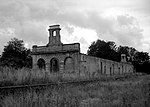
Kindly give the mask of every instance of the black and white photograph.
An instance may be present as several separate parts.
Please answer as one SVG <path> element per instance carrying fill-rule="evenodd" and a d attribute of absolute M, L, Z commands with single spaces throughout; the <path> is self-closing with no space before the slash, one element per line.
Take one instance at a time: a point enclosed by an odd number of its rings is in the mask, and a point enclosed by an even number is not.
<path fill-rule="evenodd" d="M 150 0 L 0 0 L 0 107 L 150 107 Z"/>

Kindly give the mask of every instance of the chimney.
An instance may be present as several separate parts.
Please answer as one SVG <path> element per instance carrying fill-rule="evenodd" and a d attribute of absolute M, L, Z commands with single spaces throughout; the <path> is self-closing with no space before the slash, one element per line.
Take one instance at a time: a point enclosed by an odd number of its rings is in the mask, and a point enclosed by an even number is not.
<path fill-rule="evenodd" d="M 121 54 L 121 62 L 127 62 L 126 59 L 126 54 Z"/>

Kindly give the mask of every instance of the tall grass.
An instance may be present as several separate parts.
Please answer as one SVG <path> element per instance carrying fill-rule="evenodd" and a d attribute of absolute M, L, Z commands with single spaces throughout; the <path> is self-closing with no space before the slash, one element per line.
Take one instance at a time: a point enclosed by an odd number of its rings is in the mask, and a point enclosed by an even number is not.
<path fill-rule="evenodd" d="M 149 92 L 150 88 L 148 85 L 150 83 L 143 83 L 144 81 L 139 82 L 139 84 L 136 83 L 136 81 L 132 81 L 128 82 L 124 81 L 120 81 L 120 83 L 116 84 L 114 83 L 117 81 L 112 81 L 107 84 L 103 84 L 100 82 L 96 82 L 87 84 L 71 85 L 62 85 L 51 87 L 47 87 L 44 89 L 38 88 L 40 89 L 29 89 L 21 90 L 19 89 L 4 96 L 3 96 L 1 102 L 0 100 L 0 105 L 3 107 L 149 107 L 150 101 L 149 102 L 150 95 L 149 97 L 150 91 Z"/>
<path fill-rule="evenodd" d="M 106 81 L 111 80 L 115 79 L 114 80 L 118 77 L 129 78 L 131 77 L 131 74 L 117 75 L 112 76 L 108 75 L 97 74 L 93 73 L 93 74 L 87 72 L 75 73 L 70 73 L 64 72 L 66 71 L 59 73 L 61 72 L 56 73 L 46 72 L 45 70 L 33 69 L 29 69 L 25 68 L 16 70 L 16 69 L 5 67 L 7 68 L 0 68 L 0 87 L 4 86 L 25 85 L 43 84 L 50 83 L 72 81 L 92 80 L 94 80 L 92 79 Z M 132 73 L 132 77 L 133 79 L 133 75 Z"/>
<path fill-rule="evenodd" d="M 58 73 L 60 72 L 56 73 L 46 72 L 45 70 L 33 69 L 29 69 L 25 68 L 16 70 L 17 69 L 9 68 L 5 67 L 7 68 L 0 68 L 0 86 L 8 86 L 21 85 L 25 85 L 42 84 L 55 82 L 62 81 L 77 81 L 82 79 L 83 80 L 88 79 L 92 76 L 86 75 L 84 75 L 80 74 L 80 75 L 76 73 L 69 73 L 63 72 L 65 73 Z"/>
<path fill-rule="evenodd" d="M 103 81 L 99 81 L 86 84 L 80 84 L 76 85 L 58 84 L 58 86 L 48 86 L 45 88 L 38 87 L 38 88 L 13 89 L 7 90 L 1 89 L 0 92 L 0 107 L 56 107 L 148 107 L 150 103 L 149 98 L 150 100 L 150 89 L 149 85 L 150 80 L 150 76 L 137 76 L 140 74 L 127 74 L 116 76 L 118 75 L 111 76 L 107 75 L 95 74 L 95 75 L 88 73 L 87 74 L 81 73 L 80 74 L 74 73 L 53 73 L 47 72 L 43 70 L 33 69 L 29 69 L 25 68 L 17 70 L 10 68 L 1 68 L 0 71 L 0 86 L 21 85 L 45 84 L 48 83 L 62 81 L 75 81 L 95 79 L 101 80 Z"/>

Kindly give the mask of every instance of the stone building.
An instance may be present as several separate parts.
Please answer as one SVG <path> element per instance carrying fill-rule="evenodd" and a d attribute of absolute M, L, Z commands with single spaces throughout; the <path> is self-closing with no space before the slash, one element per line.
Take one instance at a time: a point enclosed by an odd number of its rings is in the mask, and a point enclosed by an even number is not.
<path fill-rule="evenodd" d="M 48 44 L 44 46 L 40 46 L 34 45 L 32 48 L 32 54 L 33 64 L 33 68 L 45 69 L 48 72 L 67 73 L 77 73 L 86 72 L 93 73 L 110 74 L 120 74 L 133 72 L 133 65 L 127 62 L 126 61 L 125 55 L 122 55 L 121 58 L 121 62 L 118 62 L 95 57 L 80 53 L 80 43 L 64 44 L 61 42 L 61 38 L 60 31 L 61 30 L 59 25 L 52 25 L 54 26 L 49 26 L 50 28 L 48 29 L 49 33 L 49 40 Z"/>

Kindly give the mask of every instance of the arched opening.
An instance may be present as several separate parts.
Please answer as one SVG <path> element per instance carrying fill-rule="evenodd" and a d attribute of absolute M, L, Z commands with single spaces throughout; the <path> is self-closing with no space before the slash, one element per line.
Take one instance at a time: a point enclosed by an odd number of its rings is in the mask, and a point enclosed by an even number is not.
<path fill-rule="evenodd" d="M 50 62 L 50 71 L 53 72 L 58 72 L 59 70 L 59 63 L 58 59 L 54 58 L 52 58 Z"/>
<path fill-rule="evenodd" d="M 38 68 L 41 69 L 45 69 L 46 68 L 45 61 L 44 59 L 40 58 L 37 62 Z"/>
<path fill-rule="evenodd" d="M 53 36 L 56 36 L 56 31 L 53 31 Z"/>
<path fill-rule="evenodd" d="M 71 57 L 67 57 L 64 62 L 64 68 L 66 72 L 70 72 L 70 73 L 74 71 L 74 66 L 73 59 Z"/>

